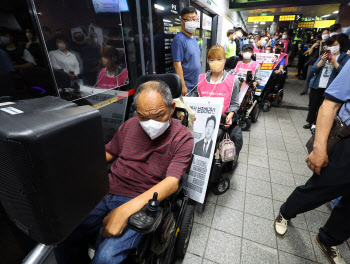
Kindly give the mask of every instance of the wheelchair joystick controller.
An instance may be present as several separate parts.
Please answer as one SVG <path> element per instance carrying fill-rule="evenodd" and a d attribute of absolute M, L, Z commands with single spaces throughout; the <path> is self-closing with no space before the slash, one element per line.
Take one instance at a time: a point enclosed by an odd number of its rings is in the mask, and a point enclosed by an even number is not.
<path fill-rule="evenodd" d="M 152 199 L 150 199 L 148 203 L 144 205 L 142 209 L 139 211 L 130 216 L 128 221 L 128 225 L 131 229 L 143 234 L 148 233 L 155 231 L 161 222 L 162 218 L 163 208 L 159 207 L 160 203 L 157 199 L 158 195 L 159 194 L 155 192 Z"/>

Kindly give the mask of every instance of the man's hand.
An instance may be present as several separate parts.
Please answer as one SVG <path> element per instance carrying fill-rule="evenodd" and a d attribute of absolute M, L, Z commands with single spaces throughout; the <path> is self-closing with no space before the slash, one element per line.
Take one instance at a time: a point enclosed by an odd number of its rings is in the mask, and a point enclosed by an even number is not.
<path fill-rule="evenodd" d="M 186 86 L 183 86 L 182 89 L 182 96 L 186 96 L 188 92 L 188 90 Z"/>
<path fill-rule="evenodd" d="M 306 162 L 310 170 L 317 174 L 319 176 L 322 168 L 327 166 L 328 164 L 328 156 L 326 150 L 322 150 L 322 151 L 315 149 L 314 149 L 306 159 Z"/>
<path fill-rule="evenodd" d="M 254 89 L 255 88 L 258 86 L 258 82 L 257 81 L 253 82 Z"/>
<path fill-rule="evenodd" d="M 282 70 L 277 70 L 276 69 L 275 74 L 279 74 L 281 71 Z"/>
<path fill-rule="evenodd" d="M 102 223 L 103 230 L 102 231 L 102 236 L 106 238 L 116 237 L 119 236 L 127 225 L 128 219 L 131 214 L 126 209 L 125 204 L 122 205 L 112 210 L 109 215 L 105 217 Z"/>

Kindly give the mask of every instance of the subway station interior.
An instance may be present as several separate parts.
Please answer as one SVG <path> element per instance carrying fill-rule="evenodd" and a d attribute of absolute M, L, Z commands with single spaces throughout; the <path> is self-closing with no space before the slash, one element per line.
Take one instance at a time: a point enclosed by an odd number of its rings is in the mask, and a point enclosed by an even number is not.
<path fill-rule="evenodd" d="M 350 264 L 350 61 L 350 0 L 38 0 L 1 0 L 0 11 L 0 264 L 51 264 L 110 263 L 177 264 Z"/>

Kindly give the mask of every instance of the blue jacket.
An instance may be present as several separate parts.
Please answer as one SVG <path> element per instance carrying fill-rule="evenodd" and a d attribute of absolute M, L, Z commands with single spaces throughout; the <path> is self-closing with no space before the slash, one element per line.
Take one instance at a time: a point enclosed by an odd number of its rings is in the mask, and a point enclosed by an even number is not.
<path fill-rule="evenodd" d="M 319 68 L 317 66 L 318 62 L 321 60 L 322 56 L 323 55 L 321 55 L 312 67 L 312 73 L 314 73 L 317 75 L 314 75 L 310 81 L 310 87 L 314 89 L 318 89 L 319 87 L 320 78 L 322 73 L 322 71 L 327 61 Z M 342 69 L 343 67 L 350 58 L 347 54 L 342 52 L 339 56 L 337 61 L 339 64 L 339 66 L 336 70 L 334 66 L 334 68 L 330 76 L 327 86 L 328 89 L 328 87 L 336 77 Z"/>

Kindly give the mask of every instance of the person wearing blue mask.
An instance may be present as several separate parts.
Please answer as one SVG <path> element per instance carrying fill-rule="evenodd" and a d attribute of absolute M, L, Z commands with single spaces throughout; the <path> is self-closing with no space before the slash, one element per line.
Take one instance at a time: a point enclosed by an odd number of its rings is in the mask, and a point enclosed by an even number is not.
<path fill-rule="evenodd" d="M 269 47 L 270 45 L 272 49 L 273 48 L 276 42 L 277 43 L 279 38 L 279 34 L 280 33 L 276 32 L 273 37 L 273 39 L 272 37 L 268 44 Z"/>

